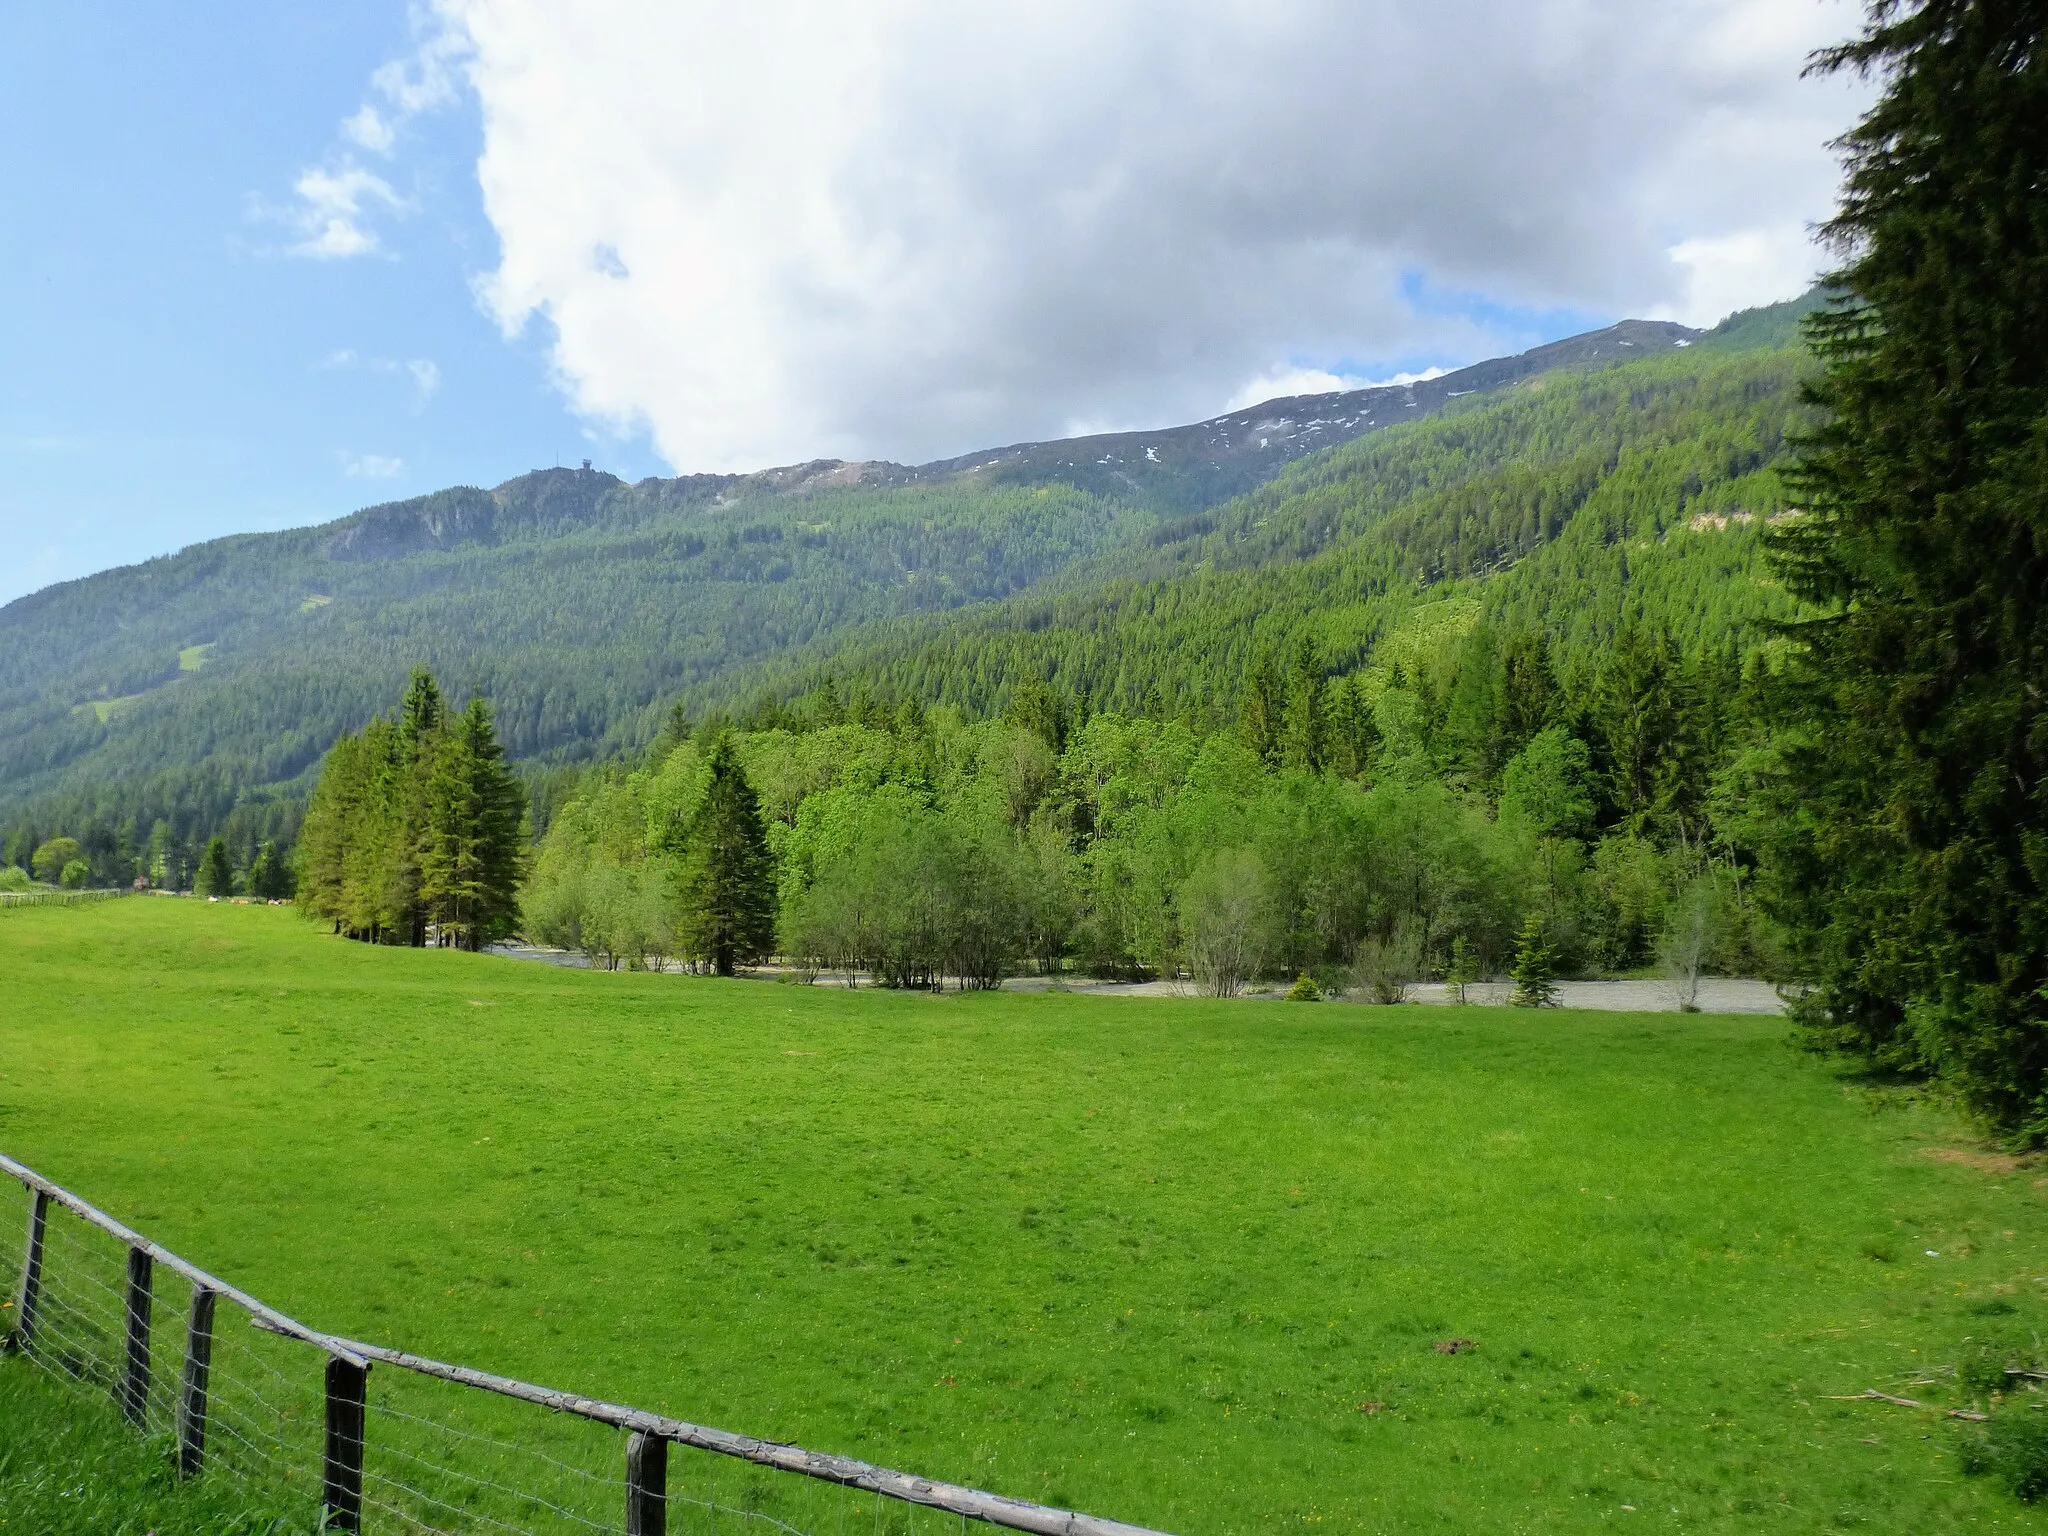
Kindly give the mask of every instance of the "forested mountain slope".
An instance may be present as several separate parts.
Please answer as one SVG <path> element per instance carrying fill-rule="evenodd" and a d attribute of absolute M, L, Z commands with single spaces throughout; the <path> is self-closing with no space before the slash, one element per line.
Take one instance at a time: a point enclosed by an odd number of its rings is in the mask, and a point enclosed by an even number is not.
<path fill-rule="evenodd" d="M 1000 708 L 1018 682 L 1038 678 L 1095 707 L 1229 718 L 1257 661 L 1308 638 L 1333 676 L 1356 670 L 1413 609 L 1455 599 L 1469 619 L 1549 634 L 1561 672 L 1586 671 L 1627 622 L 1667 631 L 1680 651 L 1762 642 L 1762 622 L 1791 615 L 1790 601 L 1761 567 L 1761 531 L 1784 507 L 1775 467 L 1804 415 L 1797 386 L 1807 364 L 1788 306 L 1743 316 L 1686 353 L 1618 366 L 1563 370 L 1453 404 L 1435 418 L 1356 441 L 1293 466 L 1264 486 L 1207 514 L 1166 521 L 1024 593 L 972 613 L 871 625 L 768 664 L 758 675 L 732 674 L 692 691 L 693 708 L 747 708 L 746 684 L 763 696 L 802 696 L 829 677 L 862 678 L 880 695 L 947 701 L 978 711 Z"/>
<path fill-rule="evenodd" d="M 751 666 L 893 617 L 947 612 L 1012 596 L 1088 559 L 1125 548 L 1171 558 L 1207 509 L 1336 444 L 1437 414 L 1553 371 L 1682 347 L 1699 334 L 1664 323 L 1630 322 L 1417 384 L 1276 401 L 1192 426 L 992 450 L 922 467 L 824 461 L 746 476 L 693 476 L 628 484 L 590 468 L 534 472 L 490 491 L 462 487 L 367 510 L 323 527 L 230 538 L 39 592 L 0 609 L 0 817 L 15 840 L 70 829 L 168 822 L 189 838 L 241 810 L 244 833 L 287 836 L 300 782 L 340 732 L 360 726 L 420 662 L 431 664 L 458 695 L 488 694 L 514 757 L 572 760 L 646 739 L 669 698 L 711 686 L 731 693 Z"/>

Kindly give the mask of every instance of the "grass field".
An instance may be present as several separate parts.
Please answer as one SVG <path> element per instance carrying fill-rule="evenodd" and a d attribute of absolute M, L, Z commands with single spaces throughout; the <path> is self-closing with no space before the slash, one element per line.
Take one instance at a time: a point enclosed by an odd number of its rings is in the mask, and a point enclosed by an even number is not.
<path fill-rule="evenodd" d="M 9 1536 L 51 1536 L 73 1532 L 104 1536 L 314 1536 L 316 1522 L 267 1509 L 237 1486 L 206 1479 L 181 1483 L 172 1476 L 166 1447 L 134 1437 L 107 1401 L 55 1379 L 16 1357 L 0 1359 L 0 1420 L 10 1431 L 0 1442 L 0 1531 Z"/>
<path fill-rule="evenodd" d="M 727 1427 L 1194 1535 L 1312 1525 L 1335 1531 L 2048 1529 L 1994 1480 L 1960 1475 L 1965 1425 L 1902 1407 L 1829 1399 L 1873 1387 L 1947 1404 L 1965 1393 L 1944 1371 L 1988 1341 L 2031 1349 L 2048 1316 L 2048 1196 L 2026 1171 L 1982 1154 L 1941 1110 L 1788 1049 L 1781 1020 L 996 995 L 928 997 L 566 970 L 454 953 L 376 950 L 324 937 L 286 910 L 139 900 L 0 913 L 0 1147 L 312 1325 Z"/>

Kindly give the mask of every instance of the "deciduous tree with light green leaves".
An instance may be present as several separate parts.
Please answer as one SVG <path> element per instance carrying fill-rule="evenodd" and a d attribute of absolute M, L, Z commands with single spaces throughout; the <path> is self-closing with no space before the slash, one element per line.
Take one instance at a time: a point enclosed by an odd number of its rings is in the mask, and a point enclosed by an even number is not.
<path fill-rule="evenodd" d="M 38 846 L 31 857 L 30 866 L 37 878 L 49 883 L 56 883 L 66 865 L 79 858 L 82 847 L 76 839 L 66 836 L 50 838 Z"/>

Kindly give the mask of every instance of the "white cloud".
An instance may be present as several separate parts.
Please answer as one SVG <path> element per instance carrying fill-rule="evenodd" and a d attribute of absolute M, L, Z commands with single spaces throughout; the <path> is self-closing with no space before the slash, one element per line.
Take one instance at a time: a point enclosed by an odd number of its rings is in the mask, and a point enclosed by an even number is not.
<path fill-rule="evenodd" d="M 1452 370 L 1439 366 L 1417 371 L 1403 371 L 1382 379 L 1368 379 L 1346 387 L 1355 388 L 1403 386 L 1443 377 Z"/>
<path fill-rule="evenodd" d="M 344 473 L 350 477 L 383 479 L 395 477 L 404 471 L 404 462 L 401 458 L 372 454 L 343 454 L 342 458 Z"/>
<path fill-rule="evenodd" d="M 1709 326 L 1732 311 L 1774 298 L 1794 296 L 1809 287 L 1825 264 L 1803 225 L 1787 225 L 1774 230 L 1752 229 L 1721 236 L 1687 240 L 1670 247 L 1669 256 L 1685 272 L 1684 296 L 1675 303 L 1656 307 L 1649 318 L 1674 319 L 1693 326 Z"/>
<path fill-rule="evenodd" d="M 382 177 L 361 167 L 354 150 L 389 159 L 412 121 L 458 100 L 459 69 L 468 47 L 465 34 L 437 7 L 414 7 L 411 17 L 416 46 L 410 56 L 385 62 L 372 74 L 368 98 L 339 125 L 346 147 L 338 147 L 320 164 L 303 169 L 293 187 L 297 200 L 280 215 L 302 231 L 301 241 L 289 248 L 291 254 L 326 259 L 378 254 L 384 248 L 372 221 L 379 215 L 409 212 L 413 205 Z"/>
<path fill-rule="evenodd" d="M 303 172 L 293 187 L 299 201 L 288 215 L 302 236 L 290 249 L 292 254 L 324 259 L 344 258 L 377 253 L 381 248 L 379 237 L 368 221 L 374 212 L 405 209 L 406 201 L 382 178 L 357 166 L 331 170 L 315 167 Z"/>
<path fill-rule="evenodd" d="M 1340 374 L 1309 367 L 1289 367 L 1263 373 L 1240 387 L 1225 407 L 1225 411 L 1235 411 L 1276 398 L 1411 384 L 1443 376 L 1449 369 L 1433 367 L 1424 370 L 1400 372 L 1386 378 L 1371 378 L 1360 375 Z"/>
<path fill-rule="evenodd" d="M 395 129 L 411 119 L 452 105 L 459 97 L 459 70 L 468 53 L 468 41 L 460 27 L 451 24 L 449 7 L 415 8 L 411 20 L 417 44 L 412 55 L 384 62 L 372 75 L 372 89 L 387 105 Z"/>
<path fill-rule="evenodd" d="M 341 127 L 343 135 L 358 146 L 378 155 L 389 155 L 396 144 L 396 127 L 373 103 L 364 103 L 357 112 L 343 120 Z"/>
<path fill-rule="evenodd" d="M 1306 367 L 1291 367 L 1265 372 L 1241 386 L 1226 404 L 1225 411 L 1235 411 L 1275 398 L 1333 392 L 1366 387 L 1362 378 Z"/>
<path fill-rule="evenodd" d="M 437 365 L 430 359 L 421 358 L 408 361 L 405 365 L 406 370 L 411 376 L 416 387 L 418 402 L 423 403 L 437 391 L 441 381 L 441 376 Z"/>
<path fill-rule="evenodd" d="M 508 333 L 541 316 L 553 326 L 555 371 L 577 410 L 613 428 L 647 427 L 664 456 L 683 469 L 742 468 L 830 453 L 915 459 L 1052 433 L 1071 420 L 1152 423 L 1205 417 L 1250 385 L 1308 375 L 1341 381 L 1340 359 L 1481 358 L 1537 340 L 1515 308 L 1618 316 L 1766 302 L 1798 289 L 1797 230 L 1828 211 L 1837 173 L 1824 143 L 1853 117 L 1858 86 L 1797 79 L 1805 52 L 1855 29 L 1853 0 L 1664 0 L 1464 0 L 1429 7 L 1383 0 L 1052 0 L 707 3 L 703 0 L 442 0 L 444 74 L 460 58 L 483 116 L 480 185 L 503 252 L 478 292 Z M 1402 294 L 1410 273 L 1506 307 L 1411 305 Z"/>

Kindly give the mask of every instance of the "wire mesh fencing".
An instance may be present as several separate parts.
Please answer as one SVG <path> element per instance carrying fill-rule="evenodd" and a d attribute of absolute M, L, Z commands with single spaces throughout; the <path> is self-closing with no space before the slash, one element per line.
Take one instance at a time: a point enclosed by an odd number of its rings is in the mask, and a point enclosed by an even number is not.
<path fill-rule="evenodd" d="M 404 1532 L 623 1532 L 627 1527 L 629 1431 L 572 1415 L 538 1412 L 531 1406 L 404 1371 L 378 1371 L 369 1408 L 363 1476 L 365 1528 Z M 670 1444 L 660 1500 L 668 1536 L 928 1536 L 967 1529 L 967 1518 L 907 1504 L 870 1491 L 743 1464 L 716 1452 Z"/>
<path fill-rule="evenodd" d="M 3 1155 L 0 1168 L 28 1189 L 27 1222 L 0 1221 L 0 1272 L 19 1278 L 2 1311 L 7 1344 L 40 1367 L 109 1397 L 138 1433 L 162 1438 L 183 1475 L 238 1479 L 268 1499 L 300 1504 L 328 1530 L 406 1533 L 621 1533 L 626 1536 L 939 1536 L 977 1523 L 1051 1536 L 1158 1536 L 1135 1526 L 1024 1502 L 631 1409 L 311 1330 L 180 1258 Z"/>
<path fill-rule="evenodd" d="M 258 1331 L 235 1308 L 181 1274 L 150 1262 L 147 1291 L 139 1289 L 135 1251 L 54 1202 L 46 1208 L 34 1295 L 24 1286 L 10 1301 L 15 1349 L 46 1370 L 109 1396 L 139 1433 L 175 1442 L 186 1469 L 241 1479 L 268 1491 L 299 1492 L 310 1507 L 321 1495 L 324 1405 L 318 1383 L 319 1358 L 296 1341 Z M 210 1293 L 200 1317 L 208 1337 L 204 1383 L 193 1383 L 194 1299 Z M 195 1384 L 205 1395 L 198 1419 L 180 1422 Z M 13 1273 L 23 1274 L 27 1245 L 16 1242 Z"/>

